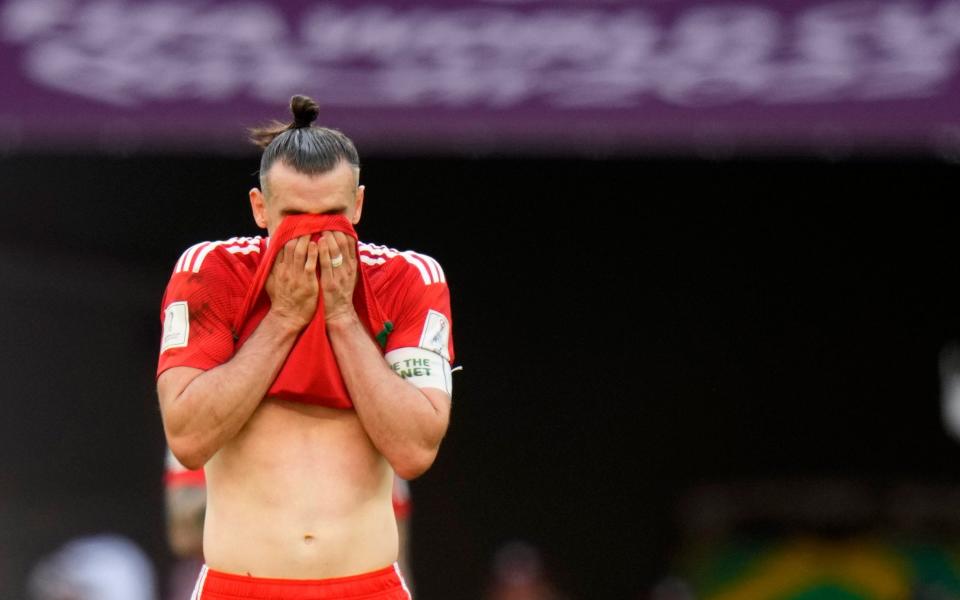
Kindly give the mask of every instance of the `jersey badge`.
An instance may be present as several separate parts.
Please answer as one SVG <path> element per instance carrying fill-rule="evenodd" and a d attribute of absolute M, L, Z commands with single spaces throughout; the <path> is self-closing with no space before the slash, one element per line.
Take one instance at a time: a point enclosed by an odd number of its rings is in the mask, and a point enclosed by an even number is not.
<path fill-rule="evenodd" d="M 188 343 L 189 333 L 189 319 L 188 304 L 185 300 L 169 304 L 164 313 L 163 332 L 162 336 L 161 353 L 169 349 L 175 348 L 186 347 Z"/>
<path fill-rule="evenodd" d="M 449 340 L 450 328 L 448 319 L 440 312 L 433 310 L 429 310 L 425 322 L 420 341 L 419 346 L 424 349 L 434 352 L 449 361 Z"/>

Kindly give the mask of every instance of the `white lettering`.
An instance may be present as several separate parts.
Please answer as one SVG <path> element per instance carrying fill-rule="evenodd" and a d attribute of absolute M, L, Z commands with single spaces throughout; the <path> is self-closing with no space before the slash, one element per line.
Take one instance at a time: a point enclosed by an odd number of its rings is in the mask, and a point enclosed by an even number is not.
<path fill-rule="evenodd" d="M 398 107 L 418 105 L 501 108 L 530 103 L 558 107 L 617 108 L 639 106 L 650 97 L 677 106 L 719 105 L 745 101 L 764 104 L 930 97 L 957 73 L 956 55 L 960 44 L 960 0 L 920 3 L 837 0 L 789 13 L 753 2 L 716 5 L 703 0 L 664 21 L 653 11 L 633 7 L 583 4 L 519 10 L 507 4 L 489 4 L 482 8 L 447 5 L 314 4 L 288 16 L 266 1 L 191 2 L 184 0 L 10 0 L 0 7 L 0 40 L 21 47 L 23 72 L 38 84 L 112 105 L 133 106 L 149 101 L 224 101 L 242 95 L 271 101 L 310 82 L 328 105 Z"/>

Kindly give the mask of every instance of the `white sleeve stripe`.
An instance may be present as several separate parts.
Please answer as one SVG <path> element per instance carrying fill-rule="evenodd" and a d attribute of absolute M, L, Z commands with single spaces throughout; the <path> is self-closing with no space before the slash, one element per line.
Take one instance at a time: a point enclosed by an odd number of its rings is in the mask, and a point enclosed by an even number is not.
<path fill-rule="evenodd" d="M 411 251 L 405 251 L 401 252 L 384 246 L 377 246 L 361 242 L 359 246 L 359 254 L 363 263 L 371 265 L 383 264 L 387 260 L 399 256 L 409 263 L 417 268 L 426 286 L 432 283 L 445 283 L 446 279 L 443 270 L 438 261 L 429 256 Z"/>
<path fill-rule="evenodd" d="M 235 253 L 248 254 L 252 252 L 260 253 L 261 249 L 257 246 L 242 246 L 237 245 L 233 246 L 225 247 L 225 250 L 231 253 Z"/>
<path fill-rule="evenodd" d="M 188 248 L 181 256 L 176 264 L 174 271 L 176 273 L 186 271 L 198 272 L 206 256 L 218 247 L 223 245 L 234 244 L 226 249 L 232 253 L 241 253 L 260 252 L 259 244 L 261 237 L 233 237 L 226 240 L 214 242 L 200 242 Z"/>
<path fill-rule="evenodd" d="M 205 242 L 194 247 L 186 253 L 185 260 L 182 271 L 186 271 L 191 270 L 191 268 L 194 258 L 201 250 L 206 248 L 211 242 Z"/>
<path fill-rule="evenodd" d="M 178 272 L 182 270 L 183 264 L 187 253 L 195 247 L 196 245 L 191 246 L 181 254 L 175 266 L 174 272 Z"/>
<path fill-rule="evenodd" d="M 437 267 L 435 263 L 430 257 L 423 255 L 414 253 L 414 255 L 425 263 L 429 269 L 431 274 L 431 279 L 433 283 L 439 282 L 439 273 Z"/>
<path fill-rule="evenodd" d="M 218 247 L 225 243 L 234 243 L 235 237 L 225 242 L 221 241 L 211 243 L 196 255 L 196 259 L 191 270 L 195 273 L 199 273 L 200 267 L 207 255 Z M 188 269 L 189 267 L 189 260 L 188 262 Z"/>
<path fill-rule="evenodd" d="M 438 261 L 432 257 L 424 255 L 420 255 L 421 257 L 426 259 L 432 266 L 435 270 L 437 274 L 437 282 L 445 283 L 445 276 L 443 271 Z"/>
<path fill-rule="evenodd" d="M 183 270 L 188 259 L 188 255 L 192 257 L 193 252 L 198 248 L 208 242 L 201 242 L 194 245 L 187 249 L 180 257 L 175 267 L 174 272 L 179 272 Z"/>
<path fill-rule="evenodd" d="M 364 245 L 360 245 L 359 249 L 361 253 L 364 252 L 374 256 L 381 256 L 392 257 L 400 253 L 395 250 L 389 248 L 376 246 Z"/>
<path fill-rule="evenodd" d="M 408 251 L 409 252 L 401 252 L 400 255 L 410 264 L 414 266 L 419 270 L 425 285 L 429 285 L 431 282 L 430 277 L 424 265 L 417 259 L 413 253 Z"/>
<path fill-rule="evenodd" d="M 196 273 L 200 270 L 201 266 L 207 255 L 218 247 L 230 244 L 235 244 L 224 249 L 233 254 L 239 253 L 246 254 L 253 252 L 259 253 L 260 249 L 255 238 L 241 237 L 239 238 L 235 237 L 227 240 L 215 242 L 202 250 L 197 256 L 192 271 Z"/>

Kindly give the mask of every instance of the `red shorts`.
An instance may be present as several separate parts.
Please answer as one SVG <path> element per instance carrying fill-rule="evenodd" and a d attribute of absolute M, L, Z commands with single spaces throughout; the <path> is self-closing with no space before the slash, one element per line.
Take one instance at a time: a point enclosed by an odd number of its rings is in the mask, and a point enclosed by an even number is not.
<path fill-rule="evenodd" d="M 412 598 L 406 587 L 398 568 L 396 564 L 380 570 L 353 576 L 316 580 L 301 580 L 262 578 L 218 572 L 204 566 L 201 571 L 191 600 L 352 600 L 408 600 Z"/>

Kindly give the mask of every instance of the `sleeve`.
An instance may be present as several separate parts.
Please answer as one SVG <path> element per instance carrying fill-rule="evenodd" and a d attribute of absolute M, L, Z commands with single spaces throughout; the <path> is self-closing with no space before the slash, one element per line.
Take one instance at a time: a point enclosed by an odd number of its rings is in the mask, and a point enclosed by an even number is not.
<path fill-rule="evenodd" d="M 235 343 L 232 321 L 243 301 L 246 288 L 238 274 L 230 267 L 229 255 L 217 249 L 203 254 L 203 244 L 188 249 L 178 262 L 167 286 L 162 305 L 161 317 L 163 328 L 157 375 L 172 367 L 186 366 L 207 370 L 225 362 L 234 355 Z M 203 255 L 203 261 L 189 260 L 192 251 L 194 256 Z"/>
<path fill-rule="evenodd" d="M 400 300 L 394 308 L 394 329 L 387 339 L 386 353 L 402 348 L 420 348 L 438 354 L 451 364 L 454 359 L 454 348 L 449 290 L 444 274 L 438 262 L 428 256 L 412 253 L 403 253 L 405 261 L 398 263 L 406 266 L 406 273 L 400 279 L 404 288 L 394 296 Z"/>

